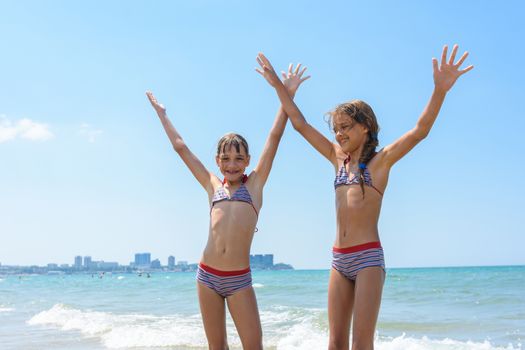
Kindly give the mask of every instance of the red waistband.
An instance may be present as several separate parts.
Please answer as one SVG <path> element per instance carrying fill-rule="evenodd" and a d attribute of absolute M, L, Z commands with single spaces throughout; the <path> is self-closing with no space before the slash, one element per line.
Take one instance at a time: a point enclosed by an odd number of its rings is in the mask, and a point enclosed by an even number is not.
<path fill-rule="evenodd" d="M 250 272 L 250 267 L 247 268 L 242 270 L 230 271 L 224 271 L 215 269 L 200 262 L 199 267 L 208 272 L 219 276 L 233 276 L 242 275 L 247 273 Z"/>
<path fill-rule="evenodd" d="M 378 241 L 374 242 L 371 242 L 353 246 L 343 248 L 333 247 L 333 251 L 339 253 L 350 253 L 376 248 L 381 248 L 381 243 Z"/>

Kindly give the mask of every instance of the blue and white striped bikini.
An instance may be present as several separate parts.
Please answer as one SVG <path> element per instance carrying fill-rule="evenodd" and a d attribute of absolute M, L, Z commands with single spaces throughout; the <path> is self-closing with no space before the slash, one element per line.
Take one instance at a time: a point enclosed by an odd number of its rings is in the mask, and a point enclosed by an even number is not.
<path fill-rule="evenodd" d="M 377 266 L 385 270 L 384 254 L 380 242 L 370 242 L 364 244 L 343 248 L 333 247 L 332 252 L 333 256 L 332 267 L 348 279 L 352 281 L 356 279 L 358 272 L 365 268 Z M 359 184 L 359 175 L 355 175 L 350 179 L 345 165 L 349 162 L 350 158 L 347 158 L 337 173 L 334 183 L 334 187 L 336 190 L 339 186 Z M 363 170 L 364 184 L 374 189 L 382 196 L 384 194 L 373 185 L 371 176 L 366 165 L 361 163 L 359 166 Z"/>
<path fill-rule="evenodd" d="M 336 175 L 334 182 L 334 188 L 336 189 L 341 186 L 346 185 L 352 185 L 359 184 L 359 174 L 355 174 L 351 179 L 346 169 L 346 165 L 350 160 L 350 156 L 344 160 L 342 165 Z M 378 192 L 381 196 L 384 194 L 373 185 L 372 180 L 370 173 L 366 164 L 360 163 L 359 167 L 363 169 L 364 185 L 372 188 Z"/>
<path fill-rule="evenodd" d="M 251 205 L 257 215 L 258 215 L 257 210 L 253 204 L 251 196 L 245 184 L 247 180 L 247 176 L 244 174 L 242 182 L 240 186 L 230 197 L 227 193 L 223 186 L 219 187 L 215 192 L 212 198 L 212 202 L 211 207 L 213 207 L 216 203 L 227 200 L 228 201 L 239 201 L 247 203 Z"/>
<path fill-rule="evenodd" d="M 333 247 L 333 254 L 332 267 L 348 279 L 354 282 L 358 273 L 363 269 L 370 267 L 380 267 L 385 270 L 384 254 L 380 242 L 370 242 L 368 243 L 362 244 L 345 248 L 341 248 Z"/>
<path fill-rule="evenodd" d="M 198 267 L 197 276 L 197 281 L 211 289 L 224 298 L 226 298 L 241 290 L 252 286 L 251 268 L 235 271 L 223 271 L 215 269 L 206 265 L 201 262 Z"/>
<path fill-rule="evenodd" d="M 251 271 L 249 267 L 243 270 L 231 271 L 222 271 L 206 265 L 201 262 L 198 267 L 197 276 L 197 281 L 211 289 L 224 298 L 225 298 L 245 288 L 251 287 L 252 283 Z M 239 201 L 247 203 L 251 205 L 257 215 L 259 215 L 254 205 L 250 194 L 245 184 L 248 176 L 244 175 L 240 187 L 229 197 L 223 186 L 216 190 L 212 198 L 212 209 L 215 204 L 222 201 Z"/>

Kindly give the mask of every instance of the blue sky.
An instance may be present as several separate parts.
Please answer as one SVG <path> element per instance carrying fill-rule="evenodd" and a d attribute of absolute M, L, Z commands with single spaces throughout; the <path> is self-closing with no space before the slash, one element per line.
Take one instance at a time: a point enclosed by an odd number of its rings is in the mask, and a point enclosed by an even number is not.
<path fill-rule="evenodd" d="M 523 86 L 525 79 L 522 17 L 525 5 L 520 2 L 445 1 L 438 3 L 407 1 L 266 2 L 258 4 L 239 1 L 222 2 L 120 1 L 105 2 L 21 1 L 0 3 L 0 261 L 4 265 L 25 264 L 72 263 L 75 255 L 91 255 L 93 259 L 129 263 L 134 253 L 147 251 L 166 265 L 168 255 L 196 263 L 206 242 L 209 216 L 207 197 L 172 148 L 143 92 L 150 88 L 167 107 L 170 118 L 194 153 L 213 171 L 215 142 L 227 131 L 239 132 L 249 140 L 254 165 L 258 158 L 279 104 L 274 92 L 254 70 L 256 53 L 263 51 L 279 71 L 292 62 L 304 63 L 312 77 L 299 89 L 296 100 L 309 122 L 333 138 L 322 116 L 337 104 L 357 97 L 370 103 L 378 117 L 380 146 L 386 145 L 414 126 L 433 89 L 431 57 L 440 57 L 442 45 L 457 43 L 471 54 L 466 62 L 476 68 L 461 78 L 451 91 L 429 137 L 393 168 L 383 205 L 379 227 L 387 261 L 390 267 L 525 264 L 522 198 L 525 194 L 522 133 L 524 129 Z M 335 231 L 333 169 L 288 125 L 266 188 L 264 203 L 251 253 L 274 253 L 276 262 L 288 262 L 299 268 L 328 268 Z"/>

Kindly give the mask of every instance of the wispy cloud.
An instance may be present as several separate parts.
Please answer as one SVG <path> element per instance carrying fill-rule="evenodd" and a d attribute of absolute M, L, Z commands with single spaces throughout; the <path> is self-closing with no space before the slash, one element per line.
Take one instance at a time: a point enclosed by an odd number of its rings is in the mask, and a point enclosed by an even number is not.
<path fill-rule="evenodd" d="M 95 142 L 98 137 L 103 131 L 99 129 L 97 129 L 86 123 L 82 123 L 80 126 L 80 134 L 87 138 L 88 142 L 93 143 Z"/>
<path fill-rule="evenodd" d="M 0 115 L 0 143 L 7 142 L 19 138 L 34 141 L 46 141 L 54 138 L 54 134 L 49 129 L 48 125 L 35 122 L 29 119 L 25 118 L 15 121 L 11 121 L 6 115 Z"/>

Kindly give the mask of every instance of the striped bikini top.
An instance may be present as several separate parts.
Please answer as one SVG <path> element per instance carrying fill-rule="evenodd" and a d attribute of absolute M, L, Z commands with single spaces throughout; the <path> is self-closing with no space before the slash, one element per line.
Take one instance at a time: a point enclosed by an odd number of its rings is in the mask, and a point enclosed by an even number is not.
<path fill-rule="evenodd" d="M 346 169 L 346 165 L 350 160 L 350 156 L 344 160 L 342 165 L 336 175 L 334 182 L 334 187 L 336 190 L 339 186 L 359 184 L 359 174 L 354 174 L 352 178 L 350 178 L 348 173 Z M 364 163 L 360 163 L 359 167 L 363 169 L 364 184 L 374 189 L 382 196 L 384 194 L 376 188 L 372 183 L 372 179 L 370 173 L 368 169 Z"/>
<path fill-rule="evenodd" d="M 212 208 L 215 204 L 215 203 L 227 200 L 228 201 L 239 201 L 247 203 L 251 205 L 255 212 L 258 217 L 258 212 L 253 204 L 251 196 L 245 184 L 248 176 L 244 175 L 240 187 L 229 197 L 227 193 L 223 186 L 219 187 L 215 192 L 212 198 Z M 224 186 L 224 180 L 223 183 Z"/>

